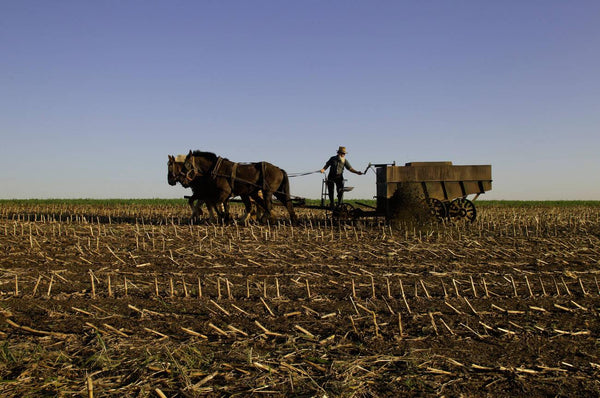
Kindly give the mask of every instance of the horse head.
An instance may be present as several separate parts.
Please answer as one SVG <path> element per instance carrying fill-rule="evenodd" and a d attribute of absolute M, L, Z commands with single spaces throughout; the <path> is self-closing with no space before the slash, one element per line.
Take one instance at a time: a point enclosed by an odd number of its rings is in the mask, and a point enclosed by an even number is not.
<path fill-rule="evenodd" d="M 168 167 L 168 184 L 174 186 L 178 182 L 182 184 L 184 187 L 188 187 L 185 179 L 184 162 L 185 160 L 184 155 L 179 155 L 176 157 L 169 154 Z"/>
<path fill-rule="evenodd" d="M 211 173 L 218 159 L 216 155 L 210 152 L 194 151 L 190 150 L 184 161 L 182 173 L 184 173 L 187 183 L 191 183 L 195 178 L 207 176 Z"/>

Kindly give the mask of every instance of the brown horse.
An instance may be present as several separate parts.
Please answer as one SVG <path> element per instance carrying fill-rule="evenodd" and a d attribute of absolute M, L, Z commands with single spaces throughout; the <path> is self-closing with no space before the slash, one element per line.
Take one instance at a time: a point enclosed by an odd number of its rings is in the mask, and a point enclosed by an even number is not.
<path fill-rule="evenodd" d="M 271 218 L 272 202 L 273 195 L 286 206 L 292 222 L 297 222 L 289 192 L 289 180 L 286 172 L 280 168 L 267 162 L 249 163 L 236 163 L 210 152 L 190 151 L 186 158 L 183 168 L 186 173 L 186 180 L 190 185 L 198 181 L 208 193 L 213 191 L 214 195 L 209 199 L 216 203 L 224 203 L 229 197 L 239 195 L 244 203 L 246 210 L 246 220 L 252 209 L 251 198 L 264 210 L 261 222 Z"/>
<path fill-rule="evenodd" d="M 179 155 L 176 157 L 169 155 L 168 166 L 168 183 L 173 186 L 179 183 L 185 188 L 191 188 L 193 193 L 192 196 L 187 196 L 188 200 L 188 203 L 192 210 L 192 219 L 199 219 L 202 215 L 202 205 L 206 203 L 209 214 L 209 218 L 212 222 L 216 220 L 215 213 L 221 218 L 224 212 L 219 206 L 218 206 L 210 200 L 214 193 L 214 192 L 209 196 L 202 188 L 201 184 L 189 184 L 184 171 L 184 166 L 186 155 Z M 223 206 L 227 206 L 226 202 Z"/>

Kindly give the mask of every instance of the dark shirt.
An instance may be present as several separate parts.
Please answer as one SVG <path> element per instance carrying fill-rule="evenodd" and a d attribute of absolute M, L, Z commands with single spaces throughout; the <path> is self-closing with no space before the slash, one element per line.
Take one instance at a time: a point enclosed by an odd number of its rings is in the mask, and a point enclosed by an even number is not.
<path fill-rule="evenodd" d="M 332 157 L 325 163 L 324 169 L 331 167 L 328 175 L 328 179 L 332 179 L 341 177 L 345 168 L 349 170 L 353 168 L 352 167 L 346 158 L 342 163 L 342 159 L 337 155 Z"/>

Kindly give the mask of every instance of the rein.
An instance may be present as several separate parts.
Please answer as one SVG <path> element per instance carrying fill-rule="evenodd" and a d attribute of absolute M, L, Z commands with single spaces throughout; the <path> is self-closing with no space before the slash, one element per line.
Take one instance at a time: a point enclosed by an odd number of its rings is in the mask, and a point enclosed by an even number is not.
<path fill-rule="evenodd" d="M 320 170 L 316 170 L 316 171 L 307 172 L 299 173 L 292 173 L 288 174 L 288 177 L 291 178 L 303 176 L 309 175 L 317 173 L 320 173 Z"/>

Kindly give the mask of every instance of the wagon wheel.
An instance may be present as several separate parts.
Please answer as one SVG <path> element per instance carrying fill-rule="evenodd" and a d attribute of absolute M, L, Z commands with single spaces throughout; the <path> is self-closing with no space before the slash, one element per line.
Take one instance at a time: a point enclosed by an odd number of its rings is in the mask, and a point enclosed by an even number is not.
<path fill-rule="evenodd" d="M 339 220 L 346 220 L 354 218 L 355 211 L 354 207 L 350 204 L 346 203 L 342 203 L 334 208 L 333 211 L 333 218 L 335 218 Z"/>
<path fill-rule="evenodd" d="M 448 213 L 449 217 L 454 218 L 463 218 L 471 222 L 475 221 L 476 215 L 476 209 L 474 204 L 469 200 L 465 198 L 458 198 L 453 200 L 450 204 L 448 209 Z"/>
<path fill-rule="evenodd" d="M 442 220 L 448 217 L 448 209 L 445 203 L 438 199 L 432 198 L 427 198 L 426 202 L 430 210 L 430 214 L 440 220 Z"/>

